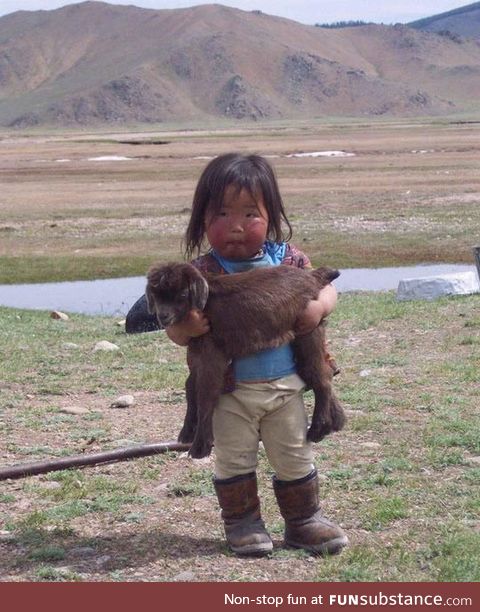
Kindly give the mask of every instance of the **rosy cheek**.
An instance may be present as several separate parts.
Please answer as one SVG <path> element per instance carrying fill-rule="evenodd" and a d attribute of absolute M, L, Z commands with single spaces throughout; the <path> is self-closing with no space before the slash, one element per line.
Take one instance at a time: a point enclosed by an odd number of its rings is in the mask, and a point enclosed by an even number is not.
<path fill-rule="evenodd" d="M 267 224 L 265 220 L 257 218 L 252 220 L 248 225 L 246 229 L 248 233 L 249 238 L 256 239 L 265 239 L 267 231 Z"/>
<path fill-rule="evenodd" d="M 227 225 L 224 219 L 219 219 L 214 221 L 208 226 L 207 231 L 207 237 L 209 242 L 211 246 L 215 247 L 215 245 L 221 243 L 225 240 L 227 233 Z"/>

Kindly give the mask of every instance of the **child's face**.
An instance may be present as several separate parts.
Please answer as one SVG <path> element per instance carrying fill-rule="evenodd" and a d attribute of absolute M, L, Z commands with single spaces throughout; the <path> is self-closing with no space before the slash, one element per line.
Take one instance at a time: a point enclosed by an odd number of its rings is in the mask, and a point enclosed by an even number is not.
<path fill-rule="evenodd" d="M 206 235 L 211 247 L 221 256 L 233 260 L 240 260 L 252 257 L 260 250 L 266 240 L 268 229 L 268 213 L 260 192 L 254 200 L 247 190 L 243 189 L 238 193 L 233 185 L 225 190 L 222 208 L 215 214 L 207 215 L 206 224 Z"/>

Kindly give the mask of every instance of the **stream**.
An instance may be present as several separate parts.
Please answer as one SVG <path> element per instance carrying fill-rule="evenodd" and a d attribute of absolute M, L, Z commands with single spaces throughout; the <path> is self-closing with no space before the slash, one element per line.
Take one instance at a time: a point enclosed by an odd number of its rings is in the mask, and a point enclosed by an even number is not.
<path fill-rule="evenodd" d="M 144 292 L 146 281 L 144 277 L 121 278 L 100 280 L 10 285 L 0 285 L 0 305 L 18 308 L 49 310 L 58 310 L 66 312 L 94 315 L 124 316 L 135 302 Z M 410 278 L 418 278 L 435 275 L 477 270 L 474 265 L 443 264 L 439 265 L 420 265 L 409 267 L 385 268 L 369 269 L 371 268 L 345 269 L 341 271 L 341 276 L 333 282 L 339 292 L 364 291 L 384 291 L 396 289 L 400 280 Z"/>

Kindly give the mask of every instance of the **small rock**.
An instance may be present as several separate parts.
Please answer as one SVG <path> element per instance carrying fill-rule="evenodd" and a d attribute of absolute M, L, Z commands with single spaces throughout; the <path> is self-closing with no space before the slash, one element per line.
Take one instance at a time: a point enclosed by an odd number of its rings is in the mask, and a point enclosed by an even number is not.
<path fill-rule="evenodd" d="M 380 447 L 381 446 L 379 443 L 375 442 L 364 442 L 359 445 L 365 448 L 370 448 L 375 449 Z"/>
<path fill-rule="evenodd" d="M 366 413 L 365 412 L 361 410 L 357 410 L 345 409 L 344 411 L 346 415 L 346 416 L 350 417 L 365 416 Z"/>
<path fill-rule="evenodd" d="M 73 548 L 69 551 L 69 555 L 73 557 L 80 558 L 90 557 L 94 555 L 96 551 L 95 550 L 95 549 L 91 547 L 86 546 L 84 547 L 77 547 Z"/>
<path fill-rule="evenodd" d="M 50 490 L 54 490 L 62 488 L 62 484 L 60 482 L 54 481 L 45 481 L 47 482 L 42 482 L 42 487 L 45 489 Z"/>
<path fill-rule="evenodd" d="M 62 344 L 62 348 L 66 349 L 67 350 L 74 350 L 80 348 L 78 344 L 73 343 L 69 342 L 66 342 Z"/>
<path fill-rule="evenodd" d="M 123 408 L 132 406 L 135 402 L 134 397 L 131 395 L 124 395 L 119 397 L 110 404 L 110 407 L 115 408 Z"/>
<path fill-rule="evenodd" d="M 69 320 L 69 319 L 68 315 L 60 311 L 53 311 L 51 312 L 50 313 L 50 317 L 53 319 L 66 321 Z"/>
<path fill-rule="evenodd" d="M 365 369 L 361 371 L 360 370 L 359 376 L 362 377 L 366 377 L 371 375 L 371 370 L 369 369 Z"/>
<path fill-rule="evenodd" d="M 185 582 L 189 582 L 195 579 L 195 575 L 193 572 L 189 571 L 185 571 L 180 573 L 173 577 L 172 581 Z"/>
<path fill-rule="evenodd" d="M 187 453 L 189 460 L 193 461 L 195 465 L 200 466 L 208 466 L 212 464 L 213 460 L 212 456 L 211 455 L 199 459 L 195 459 L 191 458 Z"/>
<path fill-rule="evenodd" d="M 480 456 L 472 456 L 468 458 L 468 462 L 469 462 L 476 465 L 480 465 Z"/>
<path fill-rule="evenodd" d="M 111 558 L 111 556 L 109 555 L 104 555 L 95 559 L 95 563 L 97 566 L 98 567 L 102 567 L 106 565 L 110 562 Z"/>
<path fill-rule="evenodd" d="M 130 439 L 124 438 L 126 439 L 122 439 L 116 440 L 113 444 L 114 448 L 127 447 L 138 445 L 138 442 L 135 441 Z"/>
<path fill-rule="evenodd" d="M 125 326 L 126 322 L 126 320 L 124 319 L 120 321 L 116 321 L 115 324 L 116 326 L 121 327 Z"/>
<path fill-rule="evenodd" d="M 91 411 L 87 408 L 80 406 L 67 406 L 60 409 L 61 414 L 62 413 L 74 415 L 80 415 L 89 414 L 90 412 Z"/>
<path fill-rule="evenodd" d="M 60 575 L 65 577 L 66 579 L 72 572 L 72 568 L 68 566 L 57 566 L 55 569 L 56 572 Z"/>
<path fill-rule="evenodd" d="M 95 344 L 95 346 L 93 350 L 94 352 L 101 351 L 115 351 L 120 350 L 118 346 L 115 344 L 111 343 L 107 341 L 100 341 Z"/>
<path fill-rule="evenodd" d="M 5 542 L 3 543 L 12 542 L 15 540 L 15 535 L 9 531 L 5 530 L 0 530 L 0 542 Z"/>

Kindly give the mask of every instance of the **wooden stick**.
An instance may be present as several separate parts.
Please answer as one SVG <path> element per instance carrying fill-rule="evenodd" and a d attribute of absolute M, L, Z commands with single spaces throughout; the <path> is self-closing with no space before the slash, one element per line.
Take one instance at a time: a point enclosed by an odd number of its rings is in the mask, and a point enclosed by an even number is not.
<path fill-rule="evenodd" d="M 474 258 L 477 269 L 477 271 L 479 279 L 480 281 L 480 246 L 474 246 L 473 249 Z"/>
<path fill-rule="evenodd" d="M 144 457 L 173 451 L 184 452 L 190 450 L 190 444 L 174 442 L 145 444 L 90 454 L 85 454 L 44 461 L 13 465 L 9 467 L 0 469 L 0 480 L 17 479 L 34 475 L 76 467 L 90 466 L 112 462 L 117 462 L 127 460 L 133 458 Z"/>

